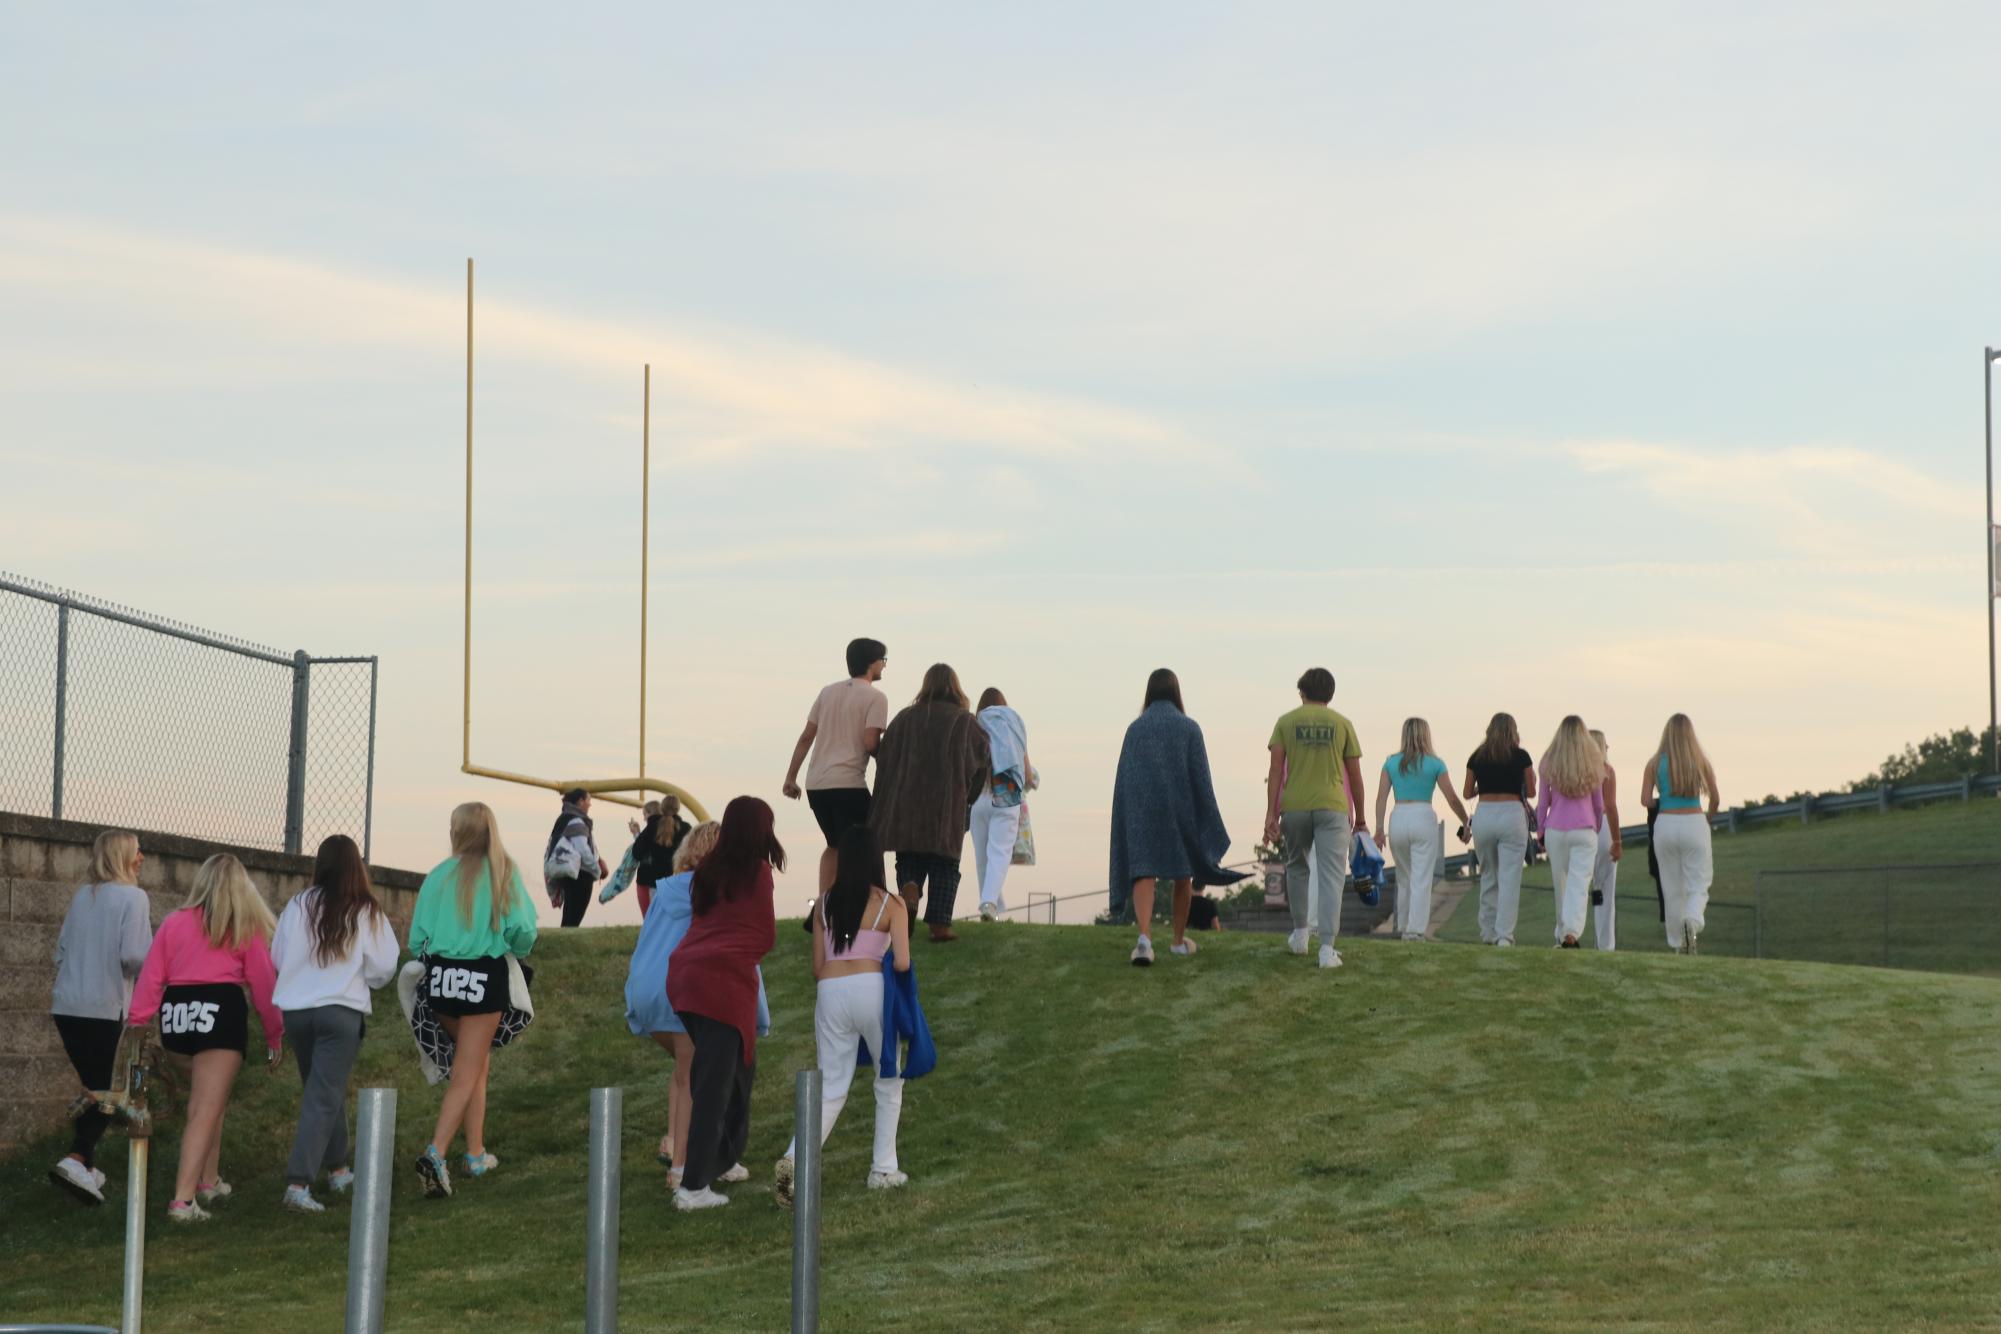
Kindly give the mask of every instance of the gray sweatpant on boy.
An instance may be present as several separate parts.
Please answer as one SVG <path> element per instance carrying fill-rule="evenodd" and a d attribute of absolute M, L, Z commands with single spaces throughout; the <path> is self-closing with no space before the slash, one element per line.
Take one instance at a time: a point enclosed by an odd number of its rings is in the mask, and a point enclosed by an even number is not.
<path fill-rule="evenodd" d="M 1347 811 L 1321 810 L 1282 813 L 1281 828 L 1287 858 L 1286 869 L 1287 896 L 1295 929 L 1306 929 L 1309 892 L 1308 854 L 1313 854 L 1318 884 L 1318 936 L 1323 947 L 1335 945 L 1343 896 L 1349 871 L 1353 828 Z"/>
<path fill-rule="evenodd" d="M 365 1016 L 346 1006 L 332 1005 L 284 1012 L 285 1036 L 292 1043 L 304 1085 L 299 1121 L 287 1167 L 288 1184 L 310 1185 L 321 1172 L 348 1165 L 349 1149 L 346 1109 L 347 1087 L 362 1038 Z"/>

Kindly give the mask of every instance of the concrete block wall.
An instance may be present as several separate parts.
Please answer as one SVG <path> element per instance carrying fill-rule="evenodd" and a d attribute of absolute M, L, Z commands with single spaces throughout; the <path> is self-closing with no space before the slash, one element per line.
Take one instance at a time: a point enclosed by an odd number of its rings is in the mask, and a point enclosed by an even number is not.
<path fill-rule="evenodd" d="M 70 899 L 88 877 L 92 844 L 104 826 L 0 813 L 0 1153 L 6 1153 L 63 1121 L 65 1110 L 80 1089 L 48 1014 L 54 976 L 53 950 Z M 139 881 L 149 896 L 155 930 L 166 914 L 183 904 L 199 865 L 216 852 L 232 852 L 241 860 L 275 912 L 310 883 L 313 860 L 260 850 L 235 848 L 177 836 L 136 831 L 145 857 Z M 373 867 L 370 875 L 401 936 L 407 931 L 421 874 Z"/>

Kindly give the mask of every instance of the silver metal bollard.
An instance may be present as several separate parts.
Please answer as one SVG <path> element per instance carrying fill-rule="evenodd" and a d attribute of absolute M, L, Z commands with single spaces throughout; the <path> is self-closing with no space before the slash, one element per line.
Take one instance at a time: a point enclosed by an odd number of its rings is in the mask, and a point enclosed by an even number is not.
<path fill-rule="evenodd" d="M 150 1137 L 136 1134 L 129 1140 L 127 1189 L 128 1203 L 126 1226 L 121 1334 L 139 1334 L 141 1328 L 146 1224 L 145 1216 Z"/>
<path fill-rule="evenodd" d="M 360 1091 L 354 1193 L 351 1216 L 345 1327 L 347 1334 L 381 1334 L 384 1328 L 385 1291 L 397 1096 L 395 1088 L 366 1088 Z"/>
<path fill-rule="evenodd" d="M 590 1098 L 589 1164 L 589 1191 L 587 1221 L 587 1259 L 586 1334 L 614 1334 L 617 1328 L 621 1162 L 622 1088 L 593 1088 Z"/>
<path fill-rule="evenodd" d="M 794 1334 L 814 1334 L 818 1327 L 820 1214 L 822 1171 L 821 1130 L 822 1079 L 818 1068 L 798 1073 L 795 1082 L 795 1128 L 794 1241 L 791 1328 Z"/>

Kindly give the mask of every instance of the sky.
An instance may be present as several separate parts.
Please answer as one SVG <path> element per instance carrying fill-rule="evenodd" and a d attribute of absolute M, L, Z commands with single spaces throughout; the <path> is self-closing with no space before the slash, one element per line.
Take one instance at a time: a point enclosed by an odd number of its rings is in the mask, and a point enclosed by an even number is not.
<path fill-rule="evenodd" d="M 1910 739 L 1985 719 L 1982 419 L 1975 351 L 2001 339 L 1992 6 L 1815 4 L 606 6 L 558 17 L 544 7 L 8 6 L 0 38 L 0 568 L 282 648 L 382 656 L 376 862 L 424 870 L 445 856 L 448 809 L 483 798 L 530 861 L 554 813 L 552 796 L 459 774 L 465 260 L 478 261 L 473 761 L 556 778 L 625 776 L 637 758 L 641 366 L 652 365 L 652 619 L 647 766 L 716 807 L 743 791 L 771 799 L 795 861 L 780 906 L 803 903 L 819 843 L 808 813 L 777 793 L 805 711 L 857 634 L 887 641 L 894 703 L 938 660 L 1019 707 L 1045 787 L 1031 803 L 1042 863 L 1011 878 L 1009 895 L 1102 893 L 1113 765 L 1151 668 L 1173 666 L 1205 734 L 1237 860 L 1258 837 L 1267 734 L 1306 666 L 1329 667 L 1374 771 L 1405 716 L 1424 715 L 1455 766 L 1496 709 L 1515 713 L 1534 751 L 1570 711 L 1608 732 L 1614 766 L 1644 759 L 1672 711 L 1695 718 L 1728 802 L 1844 784 Z"/>

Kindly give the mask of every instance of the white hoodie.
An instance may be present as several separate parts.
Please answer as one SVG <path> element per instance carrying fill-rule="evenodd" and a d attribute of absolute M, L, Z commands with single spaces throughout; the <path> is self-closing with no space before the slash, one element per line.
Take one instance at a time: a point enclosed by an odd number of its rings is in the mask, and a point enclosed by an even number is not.
<path fill-rule="evenodd" d="M 280 1010 L 300 1010 L 335 1005 L 371 1014 L 371 991 L 387 983 L 394 976 L 401 951 L 386 913 L 364 914 L 358 919 L 356 935 L 344 956 L 323 967 L 316 960 L 312 920 L 322 893 L 318 887 L 310 887 L 291 899 L 281 914 L 270 948 L 278 972 L 272 1000 Z"/>

